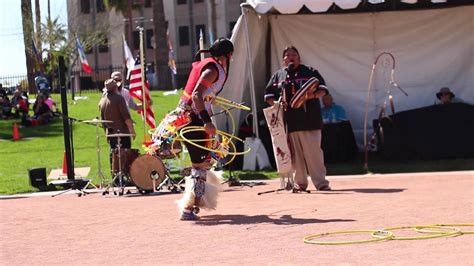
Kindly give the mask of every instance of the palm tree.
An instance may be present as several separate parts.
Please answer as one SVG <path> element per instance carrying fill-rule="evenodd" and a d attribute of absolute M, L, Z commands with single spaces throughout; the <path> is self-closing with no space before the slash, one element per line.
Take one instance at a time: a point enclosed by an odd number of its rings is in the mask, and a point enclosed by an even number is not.
<path fill-rule="evenodd" d="M 168 48 L 166 30 L 167 32 L 164 13 L 163 0 L 153 0 L 153 20 L 155 36 L 155 50 L 155 73 L 160 74 L 159 79 L 161 88 L 171 88 L 171 71 L 167 65 L 168 63 Z"/>
<path fill-rule="evenodd" d="M 32 46 L 33 26 L 32 11 L 31 0 L 21 0 L 22 24 L 23 28 L 23 32 L 25 52 L 27 72 L 28 85 L 28 89 L 30 93 L 36 93 L 36 88 L 34 84 L 34 75 L 33 71 L 34 65 L 34 59 L 30 47 Z"/>
<path fill-rule="evenodd" d="M 36 45 L 38 50 L 41 51 L 42 49 L 41 30 L 41 17 L 40 6 L 40 2 L 39 0 L 35 0 L 35 15 L 36 37 Z"/>
<path fill-rule="evenodd" d="M 34 40 L 38 53 L 39 54 L 34 54 L 37 65 L 39 65 L 39 68 L 42 73 L 46 72 L 45 71 L 44 63 L 42 61 L 42 41 L 41 36 L 42 38 L 41 29 L 42 26 L 41 21 L 40 2 L 39 0 L 35 0 L 35 27 L 36 25 L 35 40 Z"/>
<path fill-rule="evenodd" d="M 128 24 L 126 27 L 127 34 L 126 35 L 127 43 L 132 43 L 133 39 L 133 25 L 132 8 L 133 10 L 132 0 L 104 0 L 104 4 L 109 10 L 114 8 L 116 12 L 121 13 L 124 17 L 128 19 Z"/>
<path fill-rule="evenodd" d="M 155 73 L 160 74 L 160 88 L 171 88 L 171 72 L 167 66 L 168 58 L 168 51 L 166 31 L 166 26 L 164 14 L 163 0 L 153 0 L 153 16 L 155 43 Z M 132 5 L 132 0 L 104 0 L 104 4 L 110 9 L 114 9 L 128 19 L 129 23 L 127 28 L 128 32 L 128 44 L 132 43 L 133 37 L 132 38 L 133 29 L 132 8 L 137 6 Z"/>
<path fill-rule="evenodd" d="M 68 43 L 66 26 L 60 23 L 58 17 L 53 20 L 48 16 L 46 23 L 41 24 L 42 29 L 40 38 L 44 41 L 43 50 L 41 50 L 41 55 L 44 51 L 47 55 L 47 60 L 44 61 L 45 67 L 45 71 L 51 79 L 52 83 L 55 76 L 58 65 L 58 60 L 59 56 L 63 56 L 67 60 L 70 58 L 67 56 L 74 52 L 72 49 L 74 48 L 74 45 L 68 46 Z"/>

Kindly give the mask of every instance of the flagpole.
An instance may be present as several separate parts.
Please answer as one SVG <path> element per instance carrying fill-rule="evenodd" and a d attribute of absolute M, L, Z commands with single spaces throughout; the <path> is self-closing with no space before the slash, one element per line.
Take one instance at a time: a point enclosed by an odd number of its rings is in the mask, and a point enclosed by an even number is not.
<path fill-rule="evenodd" d="M 124 43 L 125 37 L 123 33 L 122 36 L 122 56 L 123 54 L 122 58 L 124 58 L 126 69 L 127 67 L 127 71 L 128 71 L 127 62 L 125 58 L 126 58 L 125 49 L 125 41 Z M 125 80 L 129 79 L 128 78 L 128 74 L 122 82 L 124 83 L 122 86 L 123 87 L 125 86 Z M 121 70 L 122 74 L 123 74 L 123 69 Z"/>
<path fill-rule="evenodd" d="M 199 48 L 200 50 L 204 50 L 204 41 L 202 29 L 200 31 L 199 44 Z M 200 56 L 201 60 L 204 60 L 205 56 L 204 58 L 204 53 L 201 53 Z"/>
<path fill-rule="evenodd" d="M 144 56 L 143 31 L 143 27 L 136 27 L 139 29 L 140 45 L 140 55 L 141 69 L 142 97 L 143 101 L 142 102 L 142 106 L 143 110 L 142 111 L 144 119 L 143 118 L 144 124 L 144 142 L 146 139 L 146 132 L 147 116 L 146 112 L 147 104 L 146 94 L 145 87 L 145 67 L 144 69 L 145 61 Z"/>
<path fill-rule="evenodd" d="M 169 29 L 167 29 L 166 33 L 167 37 L 168 51 L 168 66 L 169 66 L 171 71 L 172 85 L 174 90 L 178 89 L 177 88 L 176 79 L 176 63 L 174 59 L 174 52 L 170 38 L 169 33 Z"/>

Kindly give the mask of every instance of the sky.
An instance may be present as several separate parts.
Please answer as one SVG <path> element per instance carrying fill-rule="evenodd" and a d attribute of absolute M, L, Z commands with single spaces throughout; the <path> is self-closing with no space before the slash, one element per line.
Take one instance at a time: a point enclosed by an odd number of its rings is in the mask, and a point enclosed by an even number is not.
<path fill-rule="evenodd" d="M 13 75 L 19 75 L 26 74 L 26 63 L 23 39 L 21 13 L 21 0 L 8 0 L 6 1 L 1 1 L 0 16 L 0 76 Z M 59 17 L 60 22 L 65 25 L 67 25 L 67 0 L 50 0 L 51 13 L 52 19 Z M 42 21 L 45 22 L 47 15 L 47 0 L 40 0 L 40 6 Z M 35 20 L 34 15 L 34 1 L 32 1 L 33 16 L 33 20 Z"/>

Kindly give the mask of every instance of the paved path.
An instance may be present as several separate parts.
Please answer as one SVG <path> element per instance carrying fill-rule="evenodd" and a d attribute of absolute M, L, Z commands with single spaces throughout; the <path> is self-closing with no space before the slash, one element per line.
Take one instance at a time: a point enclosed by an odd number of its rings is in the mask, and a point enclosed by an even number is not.
<path fill-rule="evenodd" d="M 75 264 L 88 265 L 107 264 L 252 264 L 375 264 L 474 265 L 474 235 L 424 240 L 400 241 L 331 246 L 303 244 L 302 238 L 307 234 L 346 230 L 369 229 L 410 225 L 445 223 L 474 223 L 474 171 L 461 172 L 330 177 L 334 191 L 305 194 L 293 194 L 286 191 L 257 196 L 258 192 L 279 188 L 279 181 L 269 182 L 265 185 L 252 187 L 225 187 L 221 194 L 218 209 L 213 212 L 201 211 L 202 219 L 196 222 L 180 222 L 174 202 L 181 194 L 165 194 L 157 196 L 143 196 L 136 194 L 120 197 L 103 197 L 99 194 L 91 194 L 80 198 L 73 195 L 66 195 L 53 198 L 46 196 L 25 197 L 19 196 L 0 198 L 0 265 Z M 335 238 L 333 240 L 350 240 L 370 238 L 366 233 Z M 396 230 L 394 234 L 407 236 L 417 234 L 407 230 Z M 463 230 L 474 230 L 471 226 Z"/>

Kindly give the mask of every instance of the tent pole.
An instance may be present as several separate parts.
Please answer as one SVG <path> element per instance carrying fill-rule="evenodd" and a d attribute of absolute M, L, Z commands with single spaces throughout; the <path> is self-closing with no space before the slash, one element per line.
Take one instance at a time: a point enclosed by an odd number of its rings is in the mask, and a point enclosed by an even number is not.
<path fill-rule="evenodd" d="M 241 11 L 244 17 L 245 31 L 247 50 L 248 61 L 250 78 L 250 91 L 251 101 L 253 120 L 253 132 L 258 139 L 259 137 L 257 111 L 255 87 L 254 75 L 250 45 L 248 28 L 247 15 L 247 10 L 243 7 L 245 6 L 241 6 Z"/>

